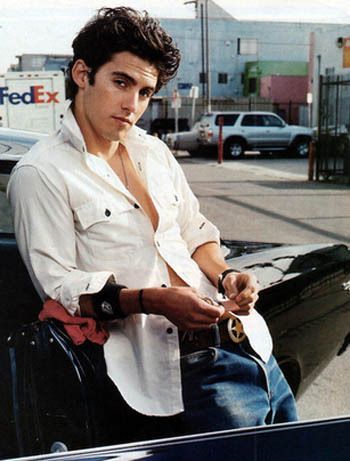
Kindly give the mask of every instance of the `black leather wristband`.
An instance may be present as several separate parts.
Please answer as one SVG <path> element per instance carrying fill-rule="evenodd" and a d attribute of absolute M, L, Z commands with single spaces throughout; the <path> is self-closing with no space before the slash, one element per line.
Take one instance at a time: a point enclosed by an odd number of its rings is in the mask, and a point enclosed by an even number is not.
<path fill-rule="evenodd" d="M 120 303 L 120 291 L 125 288 L 127 288 L 126 286 L 113 283 L 107 282 L 100 292 L 92 294 L 92 300 L 93 306 L 96 316 L 98 320 L 107 321 L 126 318 L 128 316 L 121 310 Z"/>
<path fill-rule="evenodd" d="M 140 312 L 144 314 L 148 315 L 148 313 L 145 308 L 143 301 L 143 289 L 141 289 L 139 290 L 138 299 L 140 307 Z"/>
<path fill-rule="evenodd" d="M 231 269 L 231 268 L 222 272 L 218 277 L 218 292 L 223 295 L 225 295 L 225 289 L 223 286 L 223 282 L 226 276 L 230 273 L 240 273 L 240 271 L 236 269 Z"/>

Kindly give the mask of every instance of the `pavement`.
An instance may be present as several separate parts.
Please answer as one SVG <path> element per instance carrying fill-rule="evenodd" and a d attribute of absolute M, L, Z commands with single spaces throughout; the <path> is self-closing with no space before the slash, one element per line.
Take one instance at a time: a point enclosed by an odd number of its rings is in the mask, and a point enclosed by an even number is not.
<path fill-rule="evenodd" d="M 270 158 L 250 157 L 242 160 L 224 161 L 221 165 L 209 158 L 194 159 L 184 154 L 177 157 L 181 164 L 194 192 L 199 199 L 203 213 L 217 224 L 224 238 L 285 243 L 322 243 L 326 242 L 350 244 L 350 186 L 325 182 L 308 181 L 308 164 L 306 159 Z"/>

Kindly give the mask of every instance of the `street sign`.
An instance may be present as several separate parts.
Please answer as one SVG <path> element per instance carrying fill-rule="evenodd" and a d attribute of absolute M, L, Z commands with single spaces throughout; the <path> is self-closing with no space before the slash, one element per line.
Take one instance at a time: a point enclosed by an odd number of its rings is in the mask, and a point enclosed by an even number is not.
<path fill-rule="evenodd" d="M 199 87 L 197 86 L 192 86 L 189 93 L 189 97 L 196 99 L 199 97 Z"/>
<path fill-rule="evenodd" d="M 183 90 L 190 89 L 192 87 L 192 83 L 190 83 L 178 82 L 177 87 L 179 90 Z"/>
<path fill-rule="evenodd" d="M 171 106 L 173 109 L 177 109 L 181 108 L 181 97 L 177 89 L 174 89 L 173 92 L 172 97 Z"/>

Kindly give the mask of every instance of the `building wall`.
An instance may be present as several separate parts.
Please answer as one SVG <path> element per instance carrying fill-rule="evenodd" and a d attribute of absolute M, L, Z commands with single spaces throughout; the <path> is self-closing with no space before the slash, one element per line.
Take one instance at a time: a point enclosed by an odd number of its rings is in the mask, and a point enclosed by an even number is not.
<path fill-rule="evenodd" d="M 320 75 L 330 75 L 350 76 L 350 67 L 344 66 L 344 58 L 350 54 L 350 49 L 344 46 L 339 46 L 338 41 L 339 37 L 343 39 L 343 45 L 345 44 L 345 39 L 350 36 L 350 25 L 335 25 L 330 24 L 315 28 L 312 51 L 312 68 L 310 72 L 312 82 L 311 91 L 313 94 L 312 114 L 313 124 L 317 126 L 318 120 L 318 102 L 319 88 L 318 81 Z"/>
<path fill-rule="evenodd" d="M 295 103 L 306 103 L 306 99 L 305 97 L 308 90 L 308 76 L 281 76 L 273 75 L 271 76 L 266 76 L 261 78 L 260 85 L 260 96 L 266 98 L 270 98 L 273 102 L 284 103 L 291 101 Z"/>
<path fill-rule="evenodd" d="M 236 98 L 244 95 L 243 76 L 246 63 L 256 61 L 297 61 L 309 63 L 308 92 L 313 93 L 312 114 L 311 121 L 312 125 L 317 125 L 318 75 L 327 73 L 344 74 L 349 73 L 350 69 L 343 67 L 344 49 L 337 46 L 338 37 L 350 37 L 350 25 L 332 24 L 242 21 L 226 18 L 209 20 L 210 36 L 210 52 L 212 95 L 218 98 Z M 161 23 L 170 33 L 174 38 L 182 52 L 182 62 L 177 77 L 160 95 L 170 97 L 174 88 L 180 83 L 186 83 L 199 86 L 201 93 L 202 89 L 198 76 L 202 66 L 201 49 L 201 20 L 197 19 L 161 19 Z M 244 38 L 257 39 L 257 53 L 250 55 L 237 54 L 237 41 Z M 228 73 L 228 84 L 217 84 L 219 72 Z M 179 91 L 183 97 L 188 94 L 188 89 Z"/>
<path fill-rule="evenodd" d="M 209 38 L 212 93 L 213 97 L 239 97 L 243 95 L 243 82 L 242 75 L 245 71 L 246 62 L 259 61 L 298 61 L 309 62 L 309 39 L 310 31 L 314 29 L 315 24 L 261 22 L 247 21 L 238 21 L 225 18 L 209 20 Z M 167 89 L 163 90 L 161 94 L 170 96 L 177 83 L 187 83 L 198 86 L 202 90 L 199 80 L 202 64 L 201 23 L 200 19 L 162 19 L 161 24 L 174 38 L 182 53 L 182 62 L 176 79 L 168 85 Z M 255 54 L 237 54 L 238 39 L 257 39 L 257 48 Z M 218 84 L 218 73 L 228 73 L 228 80 L 226 84 Z M 188 95 L 188 90 L 180 90 L 182 96 Z"/>

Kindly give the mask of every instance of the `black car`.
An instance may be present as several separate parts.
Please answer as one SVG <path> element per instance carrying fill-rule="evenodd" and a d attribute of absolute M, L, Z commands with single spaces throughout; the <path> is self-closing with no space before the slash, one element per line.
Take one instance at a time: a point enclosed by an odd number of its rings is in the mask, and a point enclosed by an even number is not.
<path fill-rule="evenodd" d="M 199 460 L 213 459 L 268 460 L 316 460 L 350 459 L 350 443 L 347 457 L 315 457 L 316 438 L 320 436 L 326 455 L 336 446 L 336 436 L 344 455 L 345 445 L 344 433 L 350 428 L 350 422 L 346 417 L 338 421 L 338 433 L 334 425 L 326 423 L 300 424 L 241 430 L 178 438 L 159 442 L 149 442 L 117 447 L 89 449 L 101 445 L 93 421 L 94 403 L 92 398 L 94 383 L 94 367 L 70 340 L 59 324 L 51 321 L 41 322 L 37 320 L 41 302 L 33 287 L 19 254 L 12 230 L 6 198 L 5 199 L 5 180 L 0 193 L 0 292 L 2 319 L 0 326 L 0 458 L 4 459 L 32 455 L 36 461 L 39 454 L 68 450 L 87 449 L 76 454 L 61 455 L 61 459 L 94 460 L 164 459 Z M 295 394 L 300 394 L 333 357 L 346 348 L 350 329 L 350 252 L 347 246 L 340 244 L 286 245 L 266 243 L 223 240 L 222 247 L 229 264 L 238 269 L 253 271 L 260 282 L 261 290 L 257 308 L 267 321 L 274 341 L 274 353 Z M 295 457 L 302 446 L 308 456 Z M 305 427 L 309 430 L 307 443 Z M 294 447 L 287 450 L 286 444 Z M 325 438 L 327 434 L 334 439 Z"/>

